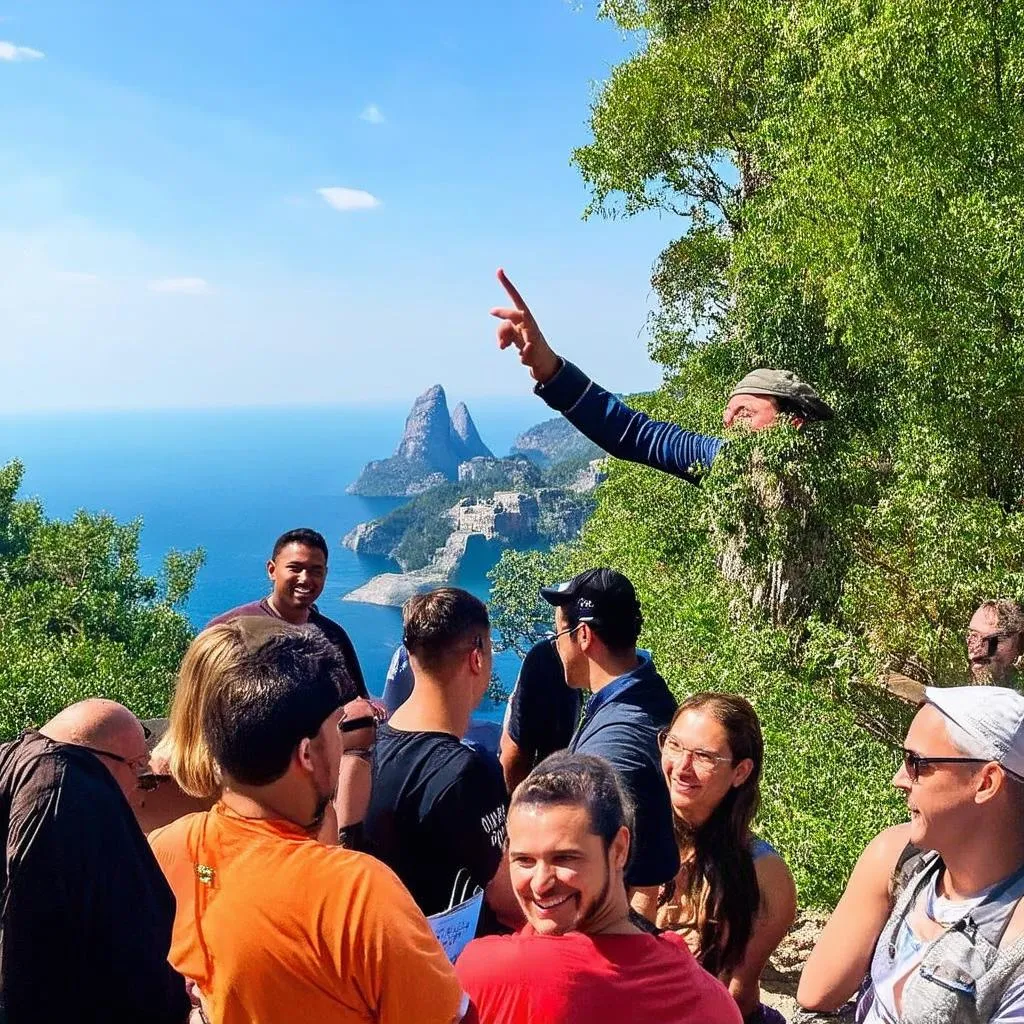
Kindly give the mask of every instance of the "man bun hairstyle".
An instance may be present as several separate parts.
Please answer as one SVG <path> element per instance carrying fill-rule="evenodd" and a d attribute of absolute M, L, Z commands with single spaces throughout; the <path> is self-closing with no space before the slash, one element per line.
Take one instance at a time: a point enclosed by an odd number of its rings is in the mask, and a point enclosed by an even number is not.
<path fill-rule="evenodd" d="M 324 554 L 325 562 L 329 557 L 328 547 L 324 536 L 317 531 L 310 528 L 298 528 L 287 531 L 276 539 L 272 552 L 272 560 L 275 560 L 283 548 L 291 544 L 297 544 L 319 550 Z"/>
<path fill-rule="evenodd" d="M 445 587 L 411 597 L 403 606 L 403 642 L 409 654 L 429 672 L 440 672 L 460 653 L 459 648 L 468 640 L 490 635 L 490 623 L 486 604 L 467 591 L 459 588 Z"/>
<path fill-rule="evenodd" d="M 240 662 L 227 670 L 212 689 L 203 708 L 203 733 L 211 753 L 222 771 L 244 785 L 267 785 L 283 776 L 301 739 L 314 737 L 330 714 L 359 695 L 340 654 L 315 627 L 283 626 L 264 639 L 252 645 Z"/>
<path fill-rule="evenodd" d="M 556 806 L 582 807 L 587 810 L 591 832 L 602 839 L 607 851 L 623 825 L 631 832 L 630 859 L 632 859 L 635 812 L 633 801 L 612 764 L 602 757 L 585 754 L 559 752 L 549 756 L 536 766 L 514 792 L 511 800 L 510 811 L 519 806 L 545 807 Z"/>

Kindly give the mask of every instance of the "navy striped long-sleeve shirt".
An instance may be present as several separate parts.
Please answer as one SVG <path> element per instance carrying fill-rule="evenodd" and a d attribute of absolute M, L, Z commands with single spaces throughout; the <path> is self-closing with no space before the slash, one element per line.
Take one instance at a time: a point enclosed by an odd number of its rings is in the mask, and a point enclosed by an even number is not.
<path fill-rule="evenodd" d="M 574 364 L 564 360 L 560 369 L 546 384 L 538 384 L 534 390 L 550 407 L 561 413 L 582 433 L 608 453 L 616 457 L 646 465 L 682 478 L 694 483 L 701 472 L 706 471 L 725 442 L 723 438 L 713 437 L 687 430 L 675 424 L 654 420 L 645 414 L 630 408 L 616 396 L 593 382 Z"/>

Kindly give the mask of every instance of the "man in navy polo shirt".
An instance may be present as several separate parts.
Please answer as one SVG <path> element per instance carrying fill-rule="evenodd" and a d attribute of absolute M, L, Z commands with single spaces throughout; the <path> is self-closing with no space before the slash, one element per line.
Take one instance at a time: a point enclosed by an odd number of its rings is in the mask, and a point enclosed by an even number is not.
<path fill-rule="evenodd" d="M 615 767 L 630 790 L 636 807 L 634 856 L 626 874 L 634 908 L 653 919 L 659 886 L 675 877 L 680 864 L 668 794 L 660 768 L 658 734 L 668 726 L 677 704 L 648 654 L 635 648 L 643 620 L 635 589 L 627 577 L 609 568 L 597 568 L 581 573 L 565 583 L 541 589 L 541 595 L 555 607 L 556 634 L 551 640 L 561 660 L 568 686 L 592 693 L 567 750 L 604 757 Z"/>

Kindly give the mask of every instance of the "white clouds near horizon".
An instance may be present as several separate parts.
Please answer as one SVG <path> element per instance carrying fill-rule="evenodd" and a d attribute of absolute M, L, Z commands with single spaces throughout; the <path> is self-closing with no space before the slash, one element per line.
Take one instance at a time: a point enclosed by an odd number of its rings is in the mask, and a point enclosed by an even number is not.
<path fill-rule="evenodd" d="M 380 206 L 381 202 L 377 197 L 364 190 L 345 187 L 333 186 L 316 189 L 317 193 L 334 209 L 345 212 L 356 210 L 372 209 Z"/>
<path fill-rule="evenodd" d="M 9 41 L 0 40 L 0 61 L 11 62 L 43 59 L 45 55 L 42 51 L 26 46 L 17 45 Z"/>
<path fill-rule="evenodd" d="M 375 103 L 369 103 L 359 115 L 360 119 L 372 124 L 384 124 L 386 119 L 380 109 Z"/>
<path fill-rule="evenodd" d="M 150 281 L 148 287 L 150 291 L 160 293 L 190 295 L 208 295 L 213 291 L 207 280 L 197 277 L 173 277 L 157 279 Z"/>

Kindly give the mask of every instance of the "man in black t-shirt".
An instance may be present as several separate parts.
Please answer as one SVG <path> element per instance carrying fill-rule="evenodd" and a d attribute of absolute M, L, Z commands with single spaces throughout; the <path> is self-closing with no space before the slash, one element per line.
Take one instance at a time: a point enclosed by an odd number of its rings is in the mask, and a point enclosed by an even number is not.
<path fill-rule="evenodd" d="M 373 763 L 374 785 L 364 825 L 367 849 L 395 871 L 426 915 L 438 914 L 479 886 L 496 918 L 513 927 L 521 921 L 504 854 L 507 797 L 500 776 L 482 755 L 462 743 L 472 712 L 482 698 L 490 681 L 492 662 L 489 619 L 485 605 L 463 589 L 443 588 L 411 598 L 403 608 L 404 640 L 414 677 L 413 693 L 378 731 Z"/>
<path fill-rule="evenodd" d="M 582 693 L 567 686 L 563 665 L 551 639 L 547 638 L 535 644 L 525 656 L 514 689 L 509 699 L 500 747 L 500 757 L 507 789 L 510 794 L 534 767 L 547 756 L 568 746 L 580 716 Z"/>

